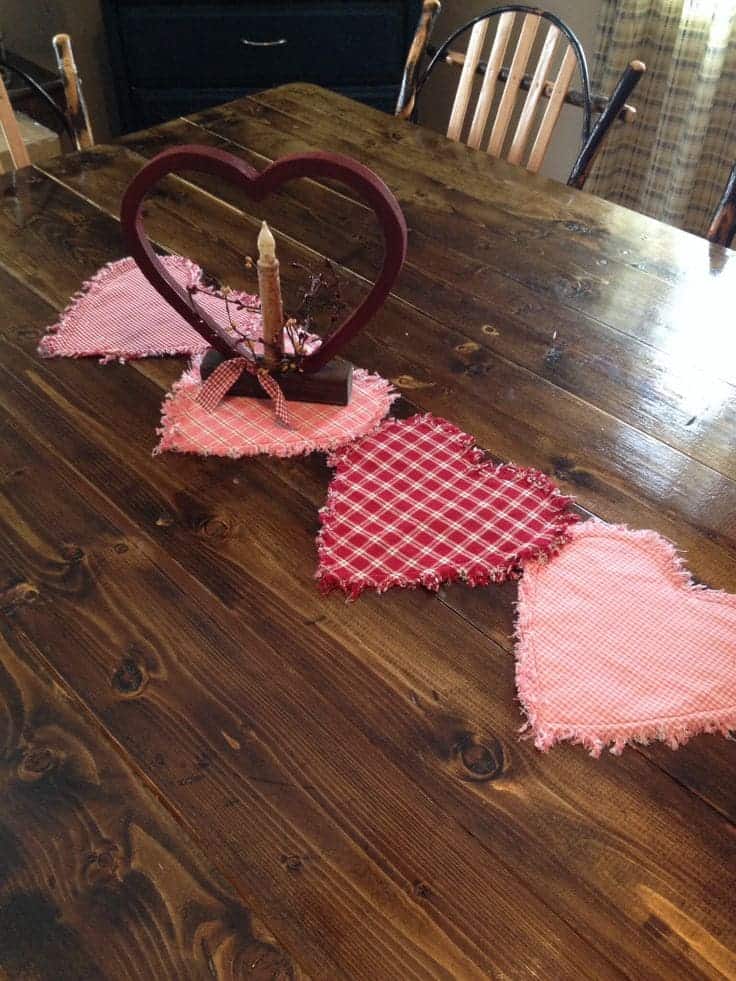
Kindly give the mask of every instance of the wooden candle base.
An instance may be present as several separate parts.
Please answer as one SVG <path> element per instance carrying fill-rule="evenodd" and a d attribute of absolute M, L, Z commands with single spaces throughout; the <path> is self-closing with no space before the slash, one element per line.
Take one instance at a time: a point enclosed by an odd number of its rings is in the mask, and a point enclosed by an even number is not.
<path fill-rule="evenodd" d="M 321 404 L 348 405 L 351 397 L 353 368 L 352 364 L 341 359 L 333 359 L 318 371 L 310 373 L 291 372 L 274 375 L 277 380 L 287 401 L 308 402 Z M 235 396 L 267 398 L 268 396 L 261 386 L 256 376 L 243 372 L 228 392 L 226 397 Z M 201 379 L 205 381 L 225 359 L 218 351 L 211 349 L 204 357 L 201 367 Z"/>

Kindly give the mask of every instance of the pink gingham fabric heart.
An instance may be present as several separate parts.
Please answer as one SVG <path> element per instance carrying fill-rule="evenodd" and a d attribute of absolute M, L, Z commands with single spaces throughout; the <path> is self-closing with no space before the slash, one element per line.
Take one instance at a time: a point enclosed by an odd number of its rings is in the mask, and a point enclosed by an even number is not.
<path fill-rule="evenodd" d="M 555 553 L 567 540 L 567 528 L 577 517 L 568 509 L 571 502 L 539 471 L 489 463 L 472 436 L 445 420 L 428 414 L 386 421 L 376 432 L 333 454 L 327 462 L 336 469 L 321 516 L 322 526 L 318 538 L 319 564 L 317 574 L 322 592 L 340 589 L 352 600 L 368 587 L 382 592 L 394 586 L 438 589 L 441 583 L 461 580 L 474 587 L 517 577 L 526 562 Z"/>
<path fill-rule="evenodd" d="M 209 344 L 161 296 L 150 284 L 131 257 L 107 264 L 85 283 L 56 323 L 47 330 L 39 345 L 39 353 L 45 357 L 80 357 L 99 356 L 103 362 L 167 355 L 187 355 L 204 354 Z M 172 255 L 161 260 L 176 283 L 185 289 L 202 284 L 202 270 L 188 258 Z M 197 292 L 197 303 L 226 330 L 228 323 L 228 313 L 222 298 Z M 261 317 L 259 311 L 239 310 L 233 315 L 239 329 L 250 338 L 261 337 Z M 237 292 L 236 297 L 249 307 L 258 306 L 259 297 Z"/>
<path fill-rule="evenodd" d="M 290 429 L 279 424 L 270 399 L 227 397 L 212 410 L 198 401 L 202 388 L 200 370 L 201 358 L 196 357 L 165 399 L 162 411 L 162 424 L 158 431 L 161 439 L 153 454 L 168 451 L 234 457 L 244 457 L 262 454 L 285 457 L 335 449 L 375 429 L 387 413 L 398 394 L 386 379 L 361 369 L 354 370 L 352 397 L 348 406 L 322 405 L 292 401 L 288 402 Z"/>
<path fill-rule="evenodd" d="M 517 630 L 516 673 L 518 693 L 536 746 L 544 751 L 563 739 L 584 745 L 596 758 L 607 745 L 617 755 L 627 743 L 662 740 L 674 749 L 698 732 L 729 734 L 736 726 L 736 596 L 694 585 L 671 543 L 652 531 L 636 531 L 589 520 L 573 529 L 571 542 L 553 562 L 527 567 L 519 589 Z"/>

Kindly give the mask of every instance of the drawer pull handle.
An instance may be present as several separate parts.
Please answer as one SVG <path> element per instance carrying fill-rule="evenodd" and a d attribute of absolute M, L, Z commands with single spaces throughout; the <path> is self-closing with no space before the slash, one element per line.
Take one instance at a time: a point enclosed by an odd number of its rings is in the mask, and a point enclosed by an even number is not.
<path fill-rule="evenodd" d="M 245 38 L 241 38 L 241 43 L 247 46 L 254 47 L 272 47 L 285 45 L 287 42 L 287 38 L 282 38 L 269 41 L 258 41 Z"/>

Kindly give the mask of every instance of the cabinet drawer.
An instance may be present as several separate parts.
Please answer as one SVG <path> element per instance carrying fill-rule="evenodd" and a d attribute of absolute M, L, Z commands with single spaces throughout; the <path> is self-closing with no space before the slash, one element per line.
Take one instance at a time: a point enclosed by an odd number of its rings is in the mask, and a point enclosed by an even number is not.
<path fill-rule="evenodd" d="M 155 4 L 124 7 L 119 12 L 123 52 L 129 83 L 146 88 L 185 87 L 190 88 L 265 87 L 296 80 L 326 85 L 369 85 L 400 77 L 404 57 L 405 7 L 399 0 L 377 0 L 363 3 L 247 3 L 234 6 L 186 3 L 173 5 Z"/>

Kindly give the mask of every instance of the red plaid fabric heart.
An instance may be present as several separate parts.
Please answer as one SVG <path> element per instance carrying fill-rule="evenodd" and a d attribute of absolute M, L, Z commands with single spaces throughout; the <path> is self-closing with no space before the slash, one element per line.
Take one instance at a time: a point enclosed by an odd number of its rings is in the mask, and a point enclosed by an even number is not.
<path fill-rule="evenodd" d="M 331 455 L 328 461 L 336 469 L 321 516 L 322 526 L 317 539 L 319 558 L 317 576 L 322 592 L 341 589 L 353 600 L 366 588 L 384 591 L 394 586 L 439 588 L 441 583 L 462 580 L 473 586 L 517 578 L 525 562 L 551 555 L 568 540 L 568 528 L 577 518 L 569 509 L 570 502 L 543 473 L 506 464 L 497 467 L 485 461 L 484 453 L 473 445 L 475 439 L 444 419 L 419 414 L 406 420 L 388 420 L 378 431 Z"/>

